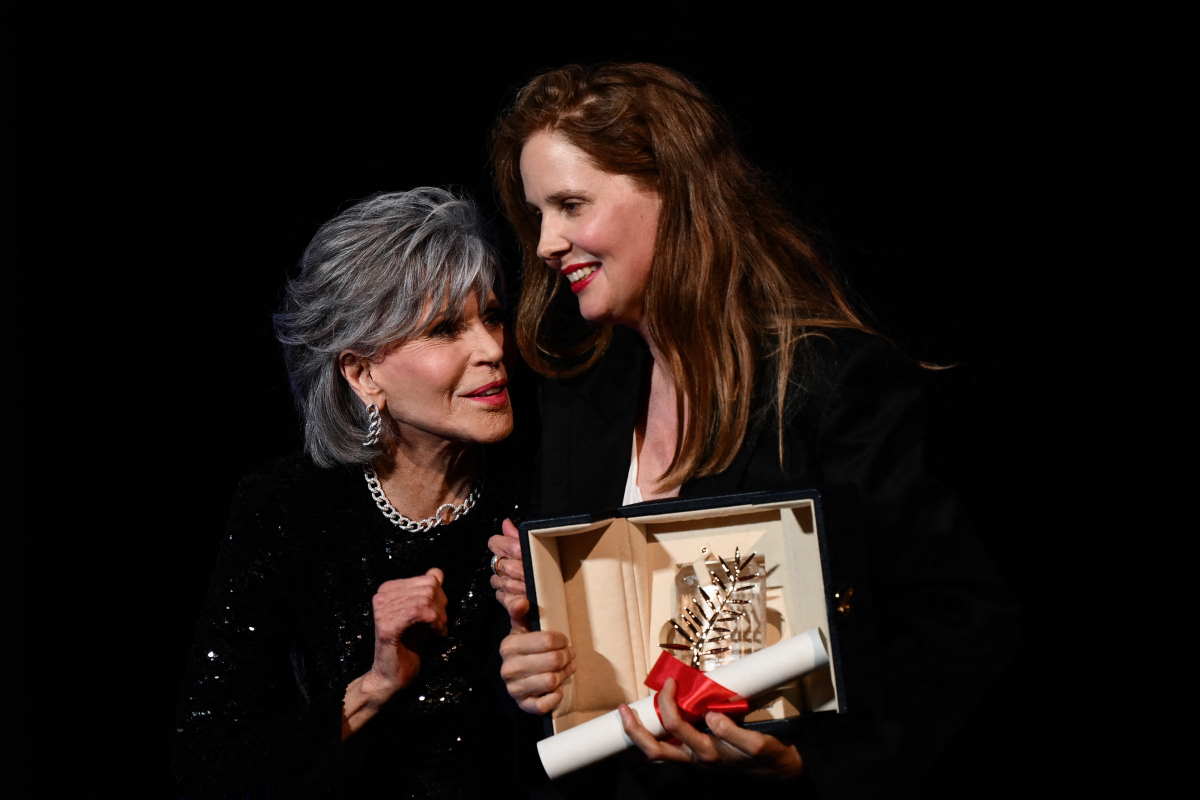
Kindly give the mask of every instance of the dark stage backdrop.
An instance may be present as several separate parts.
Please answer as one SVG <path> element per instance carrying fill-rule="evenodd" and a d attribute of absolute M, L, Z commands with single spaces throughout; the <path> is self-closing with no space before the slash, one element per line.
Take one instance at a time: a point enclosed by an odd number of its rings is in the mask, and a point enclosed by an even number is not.
<path fill-rule="evenodd" d="M 649 59 L 683 70 L 723 103 L 752 158 L 771 175 L 788 205 L 812 230 L 879 326 L 919 358 L 961 365 L 945 374 L 938 407 L 940 453 L 977 513 L 985 542 L 1021 597 L 1034 600 L 1036 536 L 1014 540 L 1009 490 L 1027 474 L 1025 360 L 1012 332 L 1030 321 L 1022 300 L 1035 278 L 1023 232 L 1025 88 L 1033 79 L 999 56 L 1004 38 L 967 25 L 953 41 L 865 33 L 808 19 L 710 18 L 684 2 L 629 21 L 531 9 L 527 22 L 474 12 L 326 19 L 109 18 L 75 34 L 81 44 L 63 61 L 31 53 L 31 118 L 46 113 L 63 124 L 22 127 L 41 201 L 25 211 L 50 231 L 30 249 L 55 257 L 26 261 L 34 292 L 71 312 L 29 330 L 28 382 L 63 405 L 64 443 L 37 457 L 29 537 L 34 557 L 28 660 L 42 687 L 26 704 L 37 727 L 39 757 L 70 751 L 70 762 L 37 773 L 38 790 L 61 781 L 88 795 L 167 795 L 169 740 L 184 657 L 235 482 L 249 468 L 299 446 L 298 427 L 269 321 L 285 277 L 318 224 L 369 193 L 427 184 L 456 186 L 475 195 L 506 237 L 486 170 L 485 145 L 490 123 L 518 86 L 540 69 L 574 61 Z M 1042 636 L 1031 624 L 1025 652 L 955 742 L 927 788 L 930 796 L 956 796 L 966 785 L 1002 796 L 1018 792 L 1055 728 L 1027 726 Z"/>

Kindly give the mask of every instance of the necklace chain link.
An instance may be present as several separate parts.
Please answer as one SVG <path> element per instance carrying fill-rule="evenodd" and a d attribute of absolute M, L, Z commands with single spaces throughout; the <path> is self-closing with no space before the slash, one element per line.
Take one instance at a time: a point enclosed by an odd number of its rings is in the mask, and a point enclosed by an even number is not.
<path fill-rule="evenodd" d="M 370 493 L 375 503 L 381 512 L 393 525 L 408 532 L 423 533 L 441 525 L 452 523 L 470 512 L 481 494 L 479 484 L 475 484 L 464 500 L 458 504 L 446 503 L 438 507 L 433 516 L 420 520 L 414 520 L 398 512 L 386 497 L 375 470 L 367 464 L 363 469 L 365 479 Z"/>

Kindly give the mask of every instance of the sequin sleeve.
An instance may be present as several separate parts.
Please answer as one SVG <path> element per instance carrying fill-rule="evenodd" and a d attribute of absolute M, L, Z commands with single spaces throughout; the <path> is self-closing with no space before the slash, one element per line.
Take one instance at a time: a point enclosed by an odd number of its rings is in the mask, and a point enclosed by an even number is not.
<path fill-rule="evenodd" d="M 296 570 L 301 560 L 289 535 L 288 502 L 267 477 L 244 479 L 237 492 L 197 632 L 180 704 L 175 745 L 175 771 L 185 796 L 209 796 L 215 794 L 306 796 L 336 784 L 342 752 L 341 735 L 342 696 L 335 691 L 314 692 L 304 685 L 296 659 L 298 631 L 295 615 Z"/>

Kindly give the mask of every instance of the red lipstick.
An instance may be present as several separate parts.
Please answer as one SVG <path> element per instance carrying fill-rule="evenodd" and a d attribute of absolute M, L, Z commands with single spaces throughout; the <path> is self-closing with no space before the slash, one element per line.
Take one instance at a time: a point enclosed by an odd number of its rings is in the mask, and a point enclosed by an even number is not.
<path fill-rule="evenodd" d="M 568 279 L 571 290 L 575 293 L 581 292 L 595 277 L 601 268 L 600 261 L 593 261 L 591 262 L 582 262 L 570 265 L 562 270 L 562 274 Z M 571 281 L 569 276 L 574 273 L 588 268 L 593 268 L 592 272 L 584 277 L 574 281 Z"/>
<path fill-rule="evenodd" d="M 506 380 L 502 379 L 481 386 L 461 396 L 486 405 L 499 407 L 508 404 L 507 384 Z"/>

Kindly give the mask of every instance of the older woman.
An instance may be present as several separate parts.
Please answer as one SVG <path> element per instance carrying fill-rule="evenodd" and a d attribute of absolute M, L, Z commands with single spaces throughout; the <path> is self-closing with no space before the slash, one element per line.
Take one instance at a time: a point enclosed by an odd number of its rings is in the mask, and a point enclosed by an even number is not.
<path fill-rule="evenodd" d="M 741 727 L 724 714 L 709 713 L 704 732 L 678 717 L 669 680 L 659 697 L 663 720 L 674 741 L 655 741 L 625 708 L 626 731 L 648 757 L 657 761 L 726 763 L 816 785 L 841 798 L 902 784 L 926 766 L 987 675 L 1003 664 L 1011 627 L 1004 595 L 949 495 L 925 468 L 921 372 L 862 321 L 827 268 L 737 149 L 730 128 L 716 106 L 690 81 L 669 69 L 649 64 L 612 64 L 591 68 L 571 66 L 541 74 L 524 87 L 495 129 L 493 155 L 499 194 L 524 250 L 526 270 L 515 333 L 523 355 L 541 374 L 542 447 L 536 506 L 545 514 L 585 511 L 665 497 L 716 495 L 748 490 L 818 488 L 825 500 L 835 582 L 855 590 L 843 644 L 850 715 L 801 719 L 778 737 Z M 509 524 L 491 544 L 499 559 L 493 585 L 511 614 L 513 634 L 502 645 L 508 690 L 525 710 L 542 714 L 557 706 L 574 660 L 562 634 L 525 631 L 520 552 Z M 622 781 L 626 789 L 688 785 L 687 796 L 750 791 L 744 774 L 729 778 L 651 766 Z M 548 309 L 568 289 L 591 328 L 573 340 Z M 605 779 L 601 770 L 587 777 L 593 787 Z"/>
<path fill-rule="evenodd" d="M 487 538 L 507 500 L 505 487 L 488 468 L 487 447 L 509 436 L 514 421 L 507 391 L 498 265 L 472 204 L 436 188 L 371 197 L 322 225 L 303 255 L 298 276 L 288 284 L 285 310 L 274 318 L 304 425 L 306 457 L 290 459 L 241 482 L 202 620 L 180 714 L 177 769 L 185 791 L 260 792 L 274 796 L 356 795 L 385 788 L 389 797 L 477 796 L 481 785 L 504 788 L 510 759 L 493 703 L 496 606 L 490 601 Z"/>

